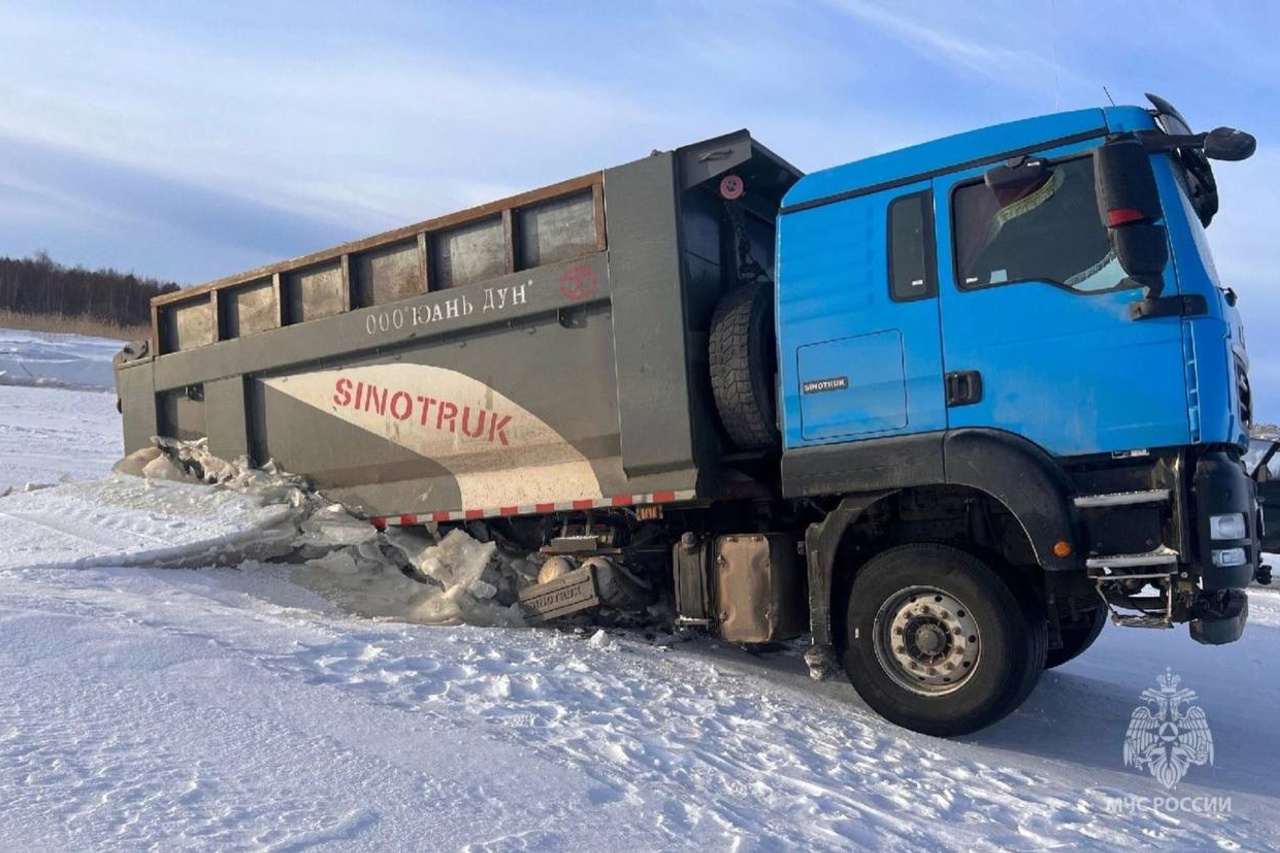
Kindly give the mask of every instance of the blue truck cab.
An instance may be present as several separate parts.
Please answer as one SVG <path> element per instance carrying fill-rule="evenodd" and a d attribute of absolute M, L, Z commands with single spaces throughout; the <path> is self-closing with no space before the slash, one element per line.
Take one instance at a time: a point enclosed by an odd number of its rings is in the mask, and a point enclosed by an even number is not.
<path fill-rule="evenodd" d="M 786 193 L 778 218 L 775 304 L 783 492 L 791 498 L 843 496 L 806 535 L 814 666 L 840 658 L 865 699 L 883 714 L 919 730 L 955 733 L 982 713 L 954 699 L 966 652 L 950 639 L 970 627 L 938 612 L 959 609 L 966 595 L 939 583 L 916 583 L 916 594 L 893 598 L 894 581 L 864 581 L 863 562 L 882 560 L 885 537 L 916 549 L 958 543 L 1004 581 L 1022 609 L 1047 620 L 1047 667 L 1071 658 L 1093 641 L 1109 614 L 1121 625 L 1165 628 L 1188 621 L 1198 641 L 1217 645 L 1239 638 L 1247 616 L 1246 585 L 1262 572 L 1255 486 L 1243 466 L 1252 409 L 1244 335 L 1234 294 L 1219 281 L 1204 233 L 1218 205 L 1209 158 L 1242 159 L 1252 152 L 1252 137 L 1229 129 L 1194 135 L 1172 105 L 1151 95 L 1152 108 L 1124 106 L 1059 113 L 972 131 L 806 175 Z M 931 617 L 915 599 L 938 594 Z M 919 549 L 903 564 L 934 559 Z"/>

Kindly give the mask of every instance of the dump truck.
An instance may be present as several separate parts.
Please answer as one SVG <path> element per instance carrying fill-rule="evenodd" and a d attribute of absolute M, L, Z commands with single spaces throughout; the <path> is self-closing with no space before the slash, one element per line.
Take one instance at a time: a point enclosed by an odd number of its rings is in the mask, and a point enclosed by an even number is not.
<path fill-rule="evenodd" d="M 1256 486 L 1243 465 L 1253 404 L 1237 296 L 1218 279 L 1204 234 L 1219 204 L 1210 160 L 1245 160 L 1254 139 L 1230 127 L 1196 133 L 1168 101 L 1149 95 L 1151 105 L 1081 109 L 992 126 L 805 175 L 743 130 L 404 228 L 155 298 L 150 340 L 131 344 L 115 360 L 127 450 L 161 437 L 205 440 L 216 455 L 275 462 L 378 526 L 487 524 L 508 540 L 562 560 L 568 571 L 521 594 L 530 614 L 549 620 L 599 602 L 597 569 L 617 565 L 672 600 L 676 622 L 747 645 L 809 635 L 808 663 L 816 677 L 843 670 L 868 706 L 896 724 L 938 736 L 968 733 L 1001 719 L 1024 701 L 1042 672 L 1083 653 L 1106 624 L 1162 630 L 1184 623 L 1199 643 L 1226 644 L 1242 636 L 1248 584 L 1263 575 Z"/>

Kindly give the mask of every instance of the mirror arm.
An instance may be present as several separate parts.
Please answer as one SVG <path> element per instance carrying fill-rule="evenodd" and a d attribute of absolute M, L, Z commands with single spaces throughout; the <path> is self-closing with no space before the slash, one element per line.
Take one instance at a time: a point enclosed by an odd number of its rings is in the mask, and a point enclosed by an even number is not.
<path fill-rule="evenodd" d="M 1142 143 L 1145 150 L 1152 153 L 1164 153 L 1183 148 L 1203 148 L 1208 133 L 1202 133 L 1186 135 L 1170 135 L 1161 131 L 1151 130 L 1143 130 L 1135 134 Z"/>
<path fill-rule="evenodd" d="M 1252 135 L 1233 128 L 1221 127 L 1205 133 L 1172 135 L 1155 130 L 1138 131 L 1134 134 L 1148 153 L 1166 153 L 1177 149 L 1202 151 L 1205 157 L 1218 160 L 1237 161 L 1248 159 L 1256 152 L 1256 141 Z"/>
<path fill-rule="evenodd" d="M 1163 276 L 1135 276 L 1127 275 L 1126 280 L 1135 284 L 1141 285 L 1144 289 L 1144 294 L 1147 301 L 1159 300 L 1162 296 L 1164 288 Z"/>

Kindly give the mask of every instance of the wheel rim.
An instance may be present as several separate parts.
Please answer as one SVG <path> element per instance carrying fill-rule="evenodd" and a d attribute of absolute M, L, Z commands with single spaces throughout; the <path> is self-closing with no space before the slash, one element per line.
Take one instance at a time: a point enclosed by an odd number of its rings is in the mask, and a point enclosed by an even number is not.
<path fill-rule="evenodd" d="M 877 612 L 873 625 L 873 647 L 880 666 L 898 685 L 914 693 L 933 696 L 949 693 L 964 685 L 973 675 L 979 665 L 981 642 L 978 626 L 969 607 L 954 596 L 938 588 L 926 586 L 915 586 L 904 589 L 889 597 Z"/>

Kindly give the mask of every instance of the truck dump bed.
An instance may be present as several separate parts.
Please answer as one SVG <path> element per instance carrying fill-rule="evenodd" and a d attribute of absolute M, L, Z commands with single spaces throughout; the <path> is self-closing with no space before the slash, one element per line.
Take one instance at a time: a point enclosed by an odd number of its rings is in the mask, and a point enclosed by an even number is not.
<path fill-rule="evenodd" d="M 772 271 L 774 220 L 782 196 L 800 173 L 740 131 L 514 197 L 154 299 L 152 339 L 122 352 L 116 363 L 127 451 L 136 450 L 156 435 L 187 439 L 206 437 L 214 454 L 276 461 L 360 513 L 410 522 L 546 512 L 567 508 L 717 498 L 749 486 L 722 466 L 722 437 L 708 387 L 706 333 L 718 297 L 739 280 L 740 244 L 749 245 L 750 257 Z M 729 173 L 742 178 L 747 192 L 731 204 L 721 197 L 720 182 Z"/>

